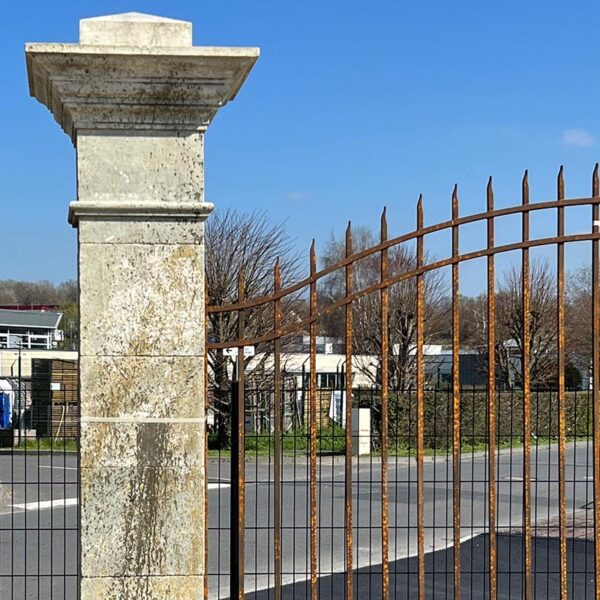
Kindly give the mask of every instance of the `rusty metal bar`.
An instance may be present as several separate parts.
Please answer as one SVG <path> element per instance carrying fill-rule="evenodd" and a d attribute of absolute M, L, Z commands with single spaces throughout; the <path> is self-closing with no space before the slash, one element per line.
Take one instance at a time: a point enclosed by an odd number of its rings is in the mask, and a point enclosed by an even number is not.
<path fill-rule="evenodd" d="M 460 330 L 459 307 L 459 264 L 455 262 L 452 266 L 452 367 L 453 437 L 452 442 L 453 470 L 453 543 L 454 583 L 454 600 L 460 600 L 461 596 L 461 482 L 460 447 L 461 443 L 460 418 L 461 400 L 460 377 Z M 452 229 L 452 256 L 456 257 L 459 253 L 459 226 L 455 225 Z M 458 194 L 458 189 L 455 185 L 452 196 L 452 217 L 456 222 L 459 213 Z"/>
<path fill-rule="evenodd" d="M 377 282 L 370 286 L 355 292 L 321 308 L 317 314 L 305 318 L 287 327 L 282 328 L 279 335 L 283 337 L 305 329 L 312 322 L 331 313 L 340 308 L 363 297 L 395 284 L 458 262 L 464 262 L 480 258 L 487 257 L 491 254 L 498 254 L 535 247 L 554 245 L 559 242 L 566 243 L 600 240 L 600 232 L 592 233 L 567 235 L 557 238 L 556 236 L 497 246 L 492 249 L 487 249 L 461 254 L 458 258 L 451 257 L 428 263 L 412 271 L 395 274 L 383 282 Z M 231 340 L 224 342 L 209 342 L 208 349 L 232 348 L 271 342 L 277 337 L 271 333 L 263 336 L 241 340 Z M 274 297 L 270 296 L 268 301 L 273 303 Z M 593 206 L 593 202 L 589 202 L 589 206 Z M 284 297 L 278 293 L 279 298 Z M 229 312 L 227 309 L 222 312 Z"/>
<path fill-rule="evenodd" d="M 345 359 L 346 363 L 345 378 L 345 503 L 345 559 L 346 563 L 345 584 L 346 600 L 353 600 L 353 527 L 352 494 L 352 366 L 353 325 L 352 303 L 348 303 L 345 308 Z M 345 267 L 345 291 L 346 295 L 352 294 L 353 283 L 352 262 Z M 345 249 L 346 257 L 351 257 L 353 250 L 351 225 L 349 221 L 346 232 L 346 245 Z"/>
<path fill-rule="evenodd" d="M 232 392 L 231 428 L 232 434 L 231 445 L 232 449 L 231 478 L 231 499 L 230 503 L 231 519 L 230 583 L 230 598 L 244 599 L 244 569 L 245 525 L 245 421 L 244 388 L 245 371 L 244 362 L 244 348 L 240 347 L 238 351 L 236 362 L 236 374 Z M 243 340 L 245 333 L 245 313 L 241 309 L 238 314 L 238 338 Z M 244 274 L 241 270 L 238 279 L 238 301 L 243 301 L 244 295 Z"/>
<path fill-rule="evenodd" d="M 310 354 L 309 413 L 309 456 L 310 467 L 309 480 L 310 546 L 310 592 L 311 600 L 318 600 L 318 559 L 317 484 L 317 389 L 316 356 L 316 320 L 318 313 L 317 284 L 316 279 L 312 279 L 310 286 L 310 315 L 313 319 L 310 324 L 309 334 L 310 338 L 309 347 Z M 315 241 L 313 240 L 310 250 L 310 273 L 312 277 L 316 272 L 316 258 Z"/>
<path fill-rule="evenodd" d="M 559 455 L 558 460 L 559 490 L 559 512 L 560 568 L 560 600 L 567 600 L 567 546 L 566 523 L 566 422 L 565 405 L 565 318 L 564 269 L 565 265 L 564 256 L 564 244 L 559 242 L 557 246 L 557 380 L 558 384 L 557 395 L 559 414 Z M 560 237 L 564 235 L 564 207 L 558 207 L 557 212 L 557 235 Z M 564 199 L 564 186 L 563 167 L 561 166 L 557 182 L 557 198 L 560 200 Z"/>
<path fill-rule="evenodd" d="M 274 428 L 274 506 L 273 510 L 274 520 L 273 538 L 274 542 L 274 600 L 281 600 L 282 574 L 282 540 L 281 536 L 282 516 L 282 482 L 281 478 L 282 458 L 281 448 L 282 440 L 282 418 L 281 414 L 282 396 L 281 371 L 281 337 L 276 337 L 274 344 L 274 404 L 273 408 Z M 282 320 L 281 299 L 275 299 L 274 304 L 273 322 L 275 335 L 279 332 Z M 281 272 L 279 259 L 277 259 L 274 270 L 274 292 L 277 293 L 281 288 Z"/>
<path fill-rule="evenodd" d="M 381 350 L 381 489 L 382 535 L 382 599 L 387 600 L 389 595 L 389 537 L 388 504 L 388 399 L 389 395 L 388 384 L 389 373 L 388 369 L 389 351 L 389 295 L 388 288 L 382 288 L 380 292 Z M 388 251 L 386 247 L 381 251 L 380 274 L 380 280 L 384 281 L 388 275 Z M 386 209 L 384 208 L 381 218 L 381 225 L 380 240 L 383 244 L 387 238 L 388 234 Z"/>
<path fill-rule="evenodd" d="M 455 225 L 462 225 L 486 220 L 491 217 L 497 218 L 503 216 L 556 208 L 560 206 L 566 207 L 584 206 L 600 204 L 600 197 L 593 197 L 589 198 L 580 198 L 557 201 L 538 202 L 527 205 L 520 205 L 494 210 L 492 214 L 487 212 L 461 217 L 456 222 L 452 220 L 424 227 L 421 231 L 414 231 L 391 239 L 356 253 L 350 258 L 344 258 L 336 262 L 300 281 L 279 291 L 276 297 L 281 298 L 306 288 L 310 283 L 346 266 L 350 262 L 355 262 L 386 249 L 417 238 L 451 228 Z M 237 303 L 220 306 L 209 306 L 207 311 L 221 313 L 232 312 L 245 308 L 250 308 L 273 302 L 275 295 L 269 295 L 249 299 L 242 303 Z M 520 245 L 497 246 L 497 251 L 510 251 L 514 249 L 520 249 Z M 577 236 L 564 241 L 587 241 L 591 239 L 589 234 Z M 555 238 L 548 238 L 547 244 L 552 244 L 556 242 Z M 435 263 L 436 267 L 445 266 L 439 263 Z M 480 257 L 469 254 L 471 258 Z"/>
<path fill-rule="evenodd" d="M 425 295 L 424 274 L 420 272 L 417 276 L 417 326 L 416 339 L 417 421 L 417 454 L 416 458 L 417 468 L 417 526 L 418 570 L 418 600 L 425 600 L 425 526 L 424 503 L 424 391 L 424 311 Z M 417 240 L 417 267 L 421 267 L 424 262 L 424 242 L 423 235 L 418 235 Z M 417 205 L 417 232 L 423 229 L 423 205 L 422 196 L 420 196 Z"/>
<path fill-rule="evenodd" d="M 205 335 L 204 362 L 203 367 L 204 415 L 205 420 L 204 429 L 204 480 L 204 526 L 206 533 L 204 553 L 204 571 L 205 575 L 203 579 L 203 594 L 204 600 L 208 600 L 209 589 L 208 588 L 208 575 L 209 571 L 208 562 L 209 558 L 208 549 L 208 526 L 209 522 L 208 509 L 208 504 L 209 498 L 208 489 L 208 416 L 209 404 L 208 400 L 209 394 L 208 371 L 208 342 L 209 334 L 208 327 L 209 323 L 207 310 L 208 302 L 208 286 L 205 285 L 204 294 L 204 313 Z"/>
<path fill-rule="evenodd" d="M 531 401 L 530 392 L 531 383 L 530 378 L 530 349 L 531 345 L 530 334 L 530 315 L 531 309 L 530 286 L 530 271 L 529 248 L 523 248 L 522 253 L 522 345 L 521 349 L 523 397 L 523 513 L 524 557 L 524 600 L 533 600 L 532 573 L 531 504 L 531 446 L 531 414 L 530 405 Z M 529 241 L 529 212 L 525 211 L 522 215 L 522 241 Z M 522 201 L 524 205 L 529 204 L 529 194 L 528 173 L 526 170 L 522 182 Z"/>
<path fill-rule="evenodd" d="M 599 243 L 596 237 L 592 243 L 592 369 L 593 401 L 593 475 L 594 513 L 595 569 L 596 580 L 595 585 L 595 598 L 600 600 L 600 585 L 598 578 L 600 571 L 600 271 Z M 600 228 L 600 220 L 598 204 L 594 204 L 592 211 L 592 232 L 598 232 Z M 593 177 L 593 197 L 600 196 L 600 189 L 598 171 L 598 165 L 595 166 Z"/>
<path fill-rule="evenodd" d="M 495 349 L 496 345 L 495 324 L 495 290 L 494 217 L 490 216 L 487 221 L 487 247 L 490 252 L 487 258 L 487 328 L 488 380 L 487 384 L 488 392 L 488 515 L 489 563 L 489 600 L 495 600 L 497 595 L 497 574 L 496 511 L 496 424 L 497 420 L 496 385 L 496 364 Z M 486 193 L 487 197 L 487 209 L 490 214 L 494 209 L 494 198 L 492 178 L 490 177 L 488 181 Z"/>

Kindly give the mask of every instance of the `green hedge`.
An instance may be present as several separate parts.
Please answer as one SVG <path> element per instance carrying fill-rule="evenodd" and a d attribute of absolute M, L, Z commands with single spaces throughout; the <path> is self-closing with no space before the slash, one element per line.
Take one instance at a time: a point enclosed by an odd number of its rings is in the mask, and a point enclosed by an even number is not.
<path fill-rule="evenodd" d="M 450 448 L 452 444 L 453 427 L 452 410 L 452 394 L 447 391 L 426 391 L 424 395 L 424 447 L 429 450 Z M 461 446 L 466 447 L 486 446 L 488 437 L 488 396 L 486 391 L 472 390 L 468 391 L 462 390 L 460 406 Z M 389 449 L 415 448 L 417 429 L 416 406 L 416 393 L 401 394 L 391 393 L 388 402 Z M 498 393 L 496 397 L 497 441 L 499 445 L 519 445 L 523 439 L 523 394 L 521 390 Z M 559 436 L 559 419 L 558 400 L 556 392 L 542 391 L 531 391 L 531 437 L 553 440 Z M 591 436 L 592 426 L 592 393 L 579 391 L 565 393 L 565 410 L 567 434 L 569 439 Z M 380 397 L 370 392 L 366 395 L 357 389 L 354 394 L 354 402 L 359 406 L 372 408 L 373 450 L 380 449 L 381 423 Z"/>
<path fill-rule="evenodd" d="M 424 443 L 426 452 L 447 451 L 452 447 L 453 424 L 452 413 L 452 394 L 448 390 L 428 391 L 424 392 Z M 417 425 L 416 410 L 416 393 L 389 393 L 388 410 L 389 452 L 400 455 L 412 455 L 416 446 Z M 470 389 L 461 391 L 461 446 L 463 450 L 486 449 L 488 438 L 488 396 L 485 390 Z M 517 446 L 523 443 L 523 395 L 521 389 L 496 394 L 496 438 L 498 446 Z M 555 391 L 535 391 L 531 391 L 531 426 L 532 438 L 546 442 L 557 441 L 559 430 L 558 398 Z M 593 410 L 591 393 L 587 391 L 570 392 L 565 393 L 565 414 L 568 440 L 591 436 Z M 371 408 L 372 430 L 372 450 L 378 453 L 381 449 L 381 408 L 379 391 L 371 389 L 354 389 L 353 394 L 353 406 Z M 345 430 L 325 418 L 317 433 L 318 453 L 343 453 L 345 445 Z M 282 449 L 285 454 L 307 454 L 309 446 L 307 426 L 283 434 Z M 252 455 L 267 455 L 273 453 L 273 434 L 247 432 L 246 437 L 246 452 Z M 229 450 L 219 445 L 217 433 L 210 433 L 209 438 L 209 450 Z"/>
<path fill-rule="evenodd" d="M 340 454 L 344 452 L 345 446 L 345 429 L 335 424 L 319 428 L 317 432 L 317 452 L 323 454 Z M 286 454 L 307 454 L 309 447 L 309 435 L 307 429 L 304 428 L 285 432 L 282 437 L 282 451 Z M 274 436 L 269 434 L 247 432 L 245 440 L 246 453 L 252 455 L 272 455 L 274 448 Z M 209 450 L 219 450 L 219 442 L 216 434 L 209 434 Z"/>

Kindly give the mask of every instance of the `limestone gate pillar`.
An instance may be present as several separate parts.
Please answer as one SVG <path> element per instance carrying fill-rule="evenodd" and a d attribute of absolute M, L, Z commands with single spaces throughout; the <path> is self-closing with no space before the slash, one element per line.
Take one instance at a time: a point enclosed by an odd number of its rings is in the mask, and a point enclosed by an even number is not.
<path fill-rule="evenodd" d="M 69 206 L 69 221 L 79 229 L 81 431 L 81 499 L 82 599 L 201 599 L 203 590 L 205 537 L 203 365 L 205 337 L 204 316 L 203 222 L 212 207 L 204 201 L 203 140 L 206 128 L 220 107 L 234 98 L 259 55 L 256 48 L 192 47 L 191 23 L 132 13 L 80 21 L 80 44 L 29 44 L 26 48 L 30 93 L 49 108 L 77 149 L 77 200 Z"/>

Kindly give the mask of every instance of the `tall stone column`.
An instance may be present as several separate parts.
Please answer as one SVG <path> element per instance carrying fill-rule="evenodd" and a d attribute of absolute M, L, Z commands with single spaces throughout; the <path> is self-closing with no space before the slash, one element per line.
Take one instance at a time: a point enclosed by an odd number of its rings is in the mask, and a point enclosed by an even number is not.
<path fill-rule="evenodd" d="M 204 200 L 203 140 L 205 131 L 218 109 L 235 96 L 259 56 L 256 48 L 193 47 L 191 23 L 133 13 L 81 20 L 79 44 L 27 44 L 26 51 L 30 93 L 49 108 L 65 132 L 72 138 L 77 152 L 77 200 L 69 206 L 69 220 L 79 231 L 81 433 L 80 448 L 81 506 L 82 600 L 143 599 L 195 600 L 202 598 L 205 548 L 204 397 L 203 366 L 205 341 L 204 298 L 203 222 L 213 207 Z"/>

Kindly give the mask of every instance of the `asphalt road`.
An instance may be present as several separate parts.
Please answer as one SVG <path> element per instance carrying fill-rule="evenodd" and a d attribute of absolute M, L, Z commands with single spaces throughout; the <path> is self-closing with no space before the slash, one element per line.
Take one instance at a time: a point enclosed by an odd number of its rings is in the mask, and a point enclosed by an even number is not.
<path fill-rule="evenodd" d="M 261 591 L 273 585 L 273 551 L 271 527 L 273 522 L 272 464 L 261 458 L 246 465 L 246 591 Z M 283 583 L 292 587 L 308 577 L 309 570 L 308 483 L 306 459 L 284 462 L 283 475 L 283 521 L 282 525 Z M 378 458 L 365 457 L 355 460 L 353 467 L 354 567 L 360 571 L 372 571 L 381 564 L 381 464 Z M 323 579 L 344 571 L 344 466 L 342 457 L 322 457 L 319 462 L 319 572 Z M 417 498 L 416 465 L 414 460 L 400 458 L 389 460 L 389 559 L 397 562 L 417 554 Z M 452 544 L 452 457 L 434 459 L 427 459 L 424 466 L 425 548 L 427 553 L 444 552 L 444 571 L 452 572 L 452 551 L 445 552 Z M 487 457 L 480 454 L 463 454 L 461 462 L 461 540 L 465 543 L 485 534 L 487 526 Z M 229 572 L 229 489 L 216 487 L 211 493 L 212 508 L 209 514 L 209 567 L 211 596 L 226 599 L 229 593 L 227 576 L 216 577 L 217 573 Z M 540 525 L 533 533 L 544 534 L 545 522 L 558 515 L 558 447 L 545 445 L 532 449 L 532 520 Z M 504 450 L 499 453 L 497 468 L 497 507 L 498 529 L 518 527 L 522 524 L 523 504 L 523 454 L 521 450 Z M 592 462 L 591 447 L 581 443 L 567 445 L 567 510 L 572 511 L 586 507 L 592 500 Z M 210 461 L 209 470 L 211 481 L 227 482 L 229 478 L 229 462 Z M 463 572 L 483 571 L 483 566 L 463 561 Z M 514 556 L 499 554 L 497 560 L 510 562 Z M 548 563 L 558 570 L 558 557 Z"/>
<path fill-rule="evenodd" d="M 77 554 L 77 473 L 74 455 L 20 455 L 0 454 L 0 599 L 75 598 Z M 249 460 L 246 467 L 246 589 L 250 597 L 267 598 L 273 579 L 272 512 L 273 500 L 272 463 L 262 458 Z M 355 579 L 360 598 L 375 594 L 380 581 L 381 559 L 381 531 L 380 460 L 366 457 L 353 462 L 354 553 Z M 427 550 L 429 598 L 451 596 L 452 548 L 452 462 L 445 457 L 425 462 L 425 542 Z M 416 470 L 414 461 L 393 458 L 389 465 L 389 511 L 392 584 L 399 597 L 411 597 L 416 581 Z M 341 598 L 344 561 L 344 465 L 339 456 L 319 458 L 319 508 L 320 584 L 323 597 Z M 305 458 L 285 459 L 283 470 L 283 577 L 286 597 L 304 597 L 308 568 L 308 465 Z M 461 460 L 462 483 L 461 522 L 463 583 L 467 599 L 471 584 L 481 591 L 486 558 L 485 541 L 487 492 L 485 455 L 467 454 Z M 211 598 L 228 598 L 229 538 L 229 461 L 209 460 L 209 581 Z M 547 519 L 558 515 L 558 458 L 556 446 L 540 447 L 532 452 L 532 516 L 542 533 Z M 522 451 L 501 451 L 498 462 L 498 528 L 519 527 L 522 511 Z M 567 459 L 567 510 L 581 509 L 592 501 L 592 454 L 587 444 L 569 444 Z M 517 536 L 504 534 L 498 554 L 500 598 L 519 597 L 514 591 L 521 585 L 519 575 L 522 540 Z M 569 582 L 583 599 L 594 590 L 588 580 L 593 567 L 585 562 L 593 557 L 587 541 L 573 541 L 569 547 L 574 570 L 581 571 Z M 551 581 L 547 594 L 538 597 L 551 597 L 554 579 L 558 576 L 558 550 L 554 540 L 538 539 L 536 565 L 540 594 L 543 582 Z"/>

